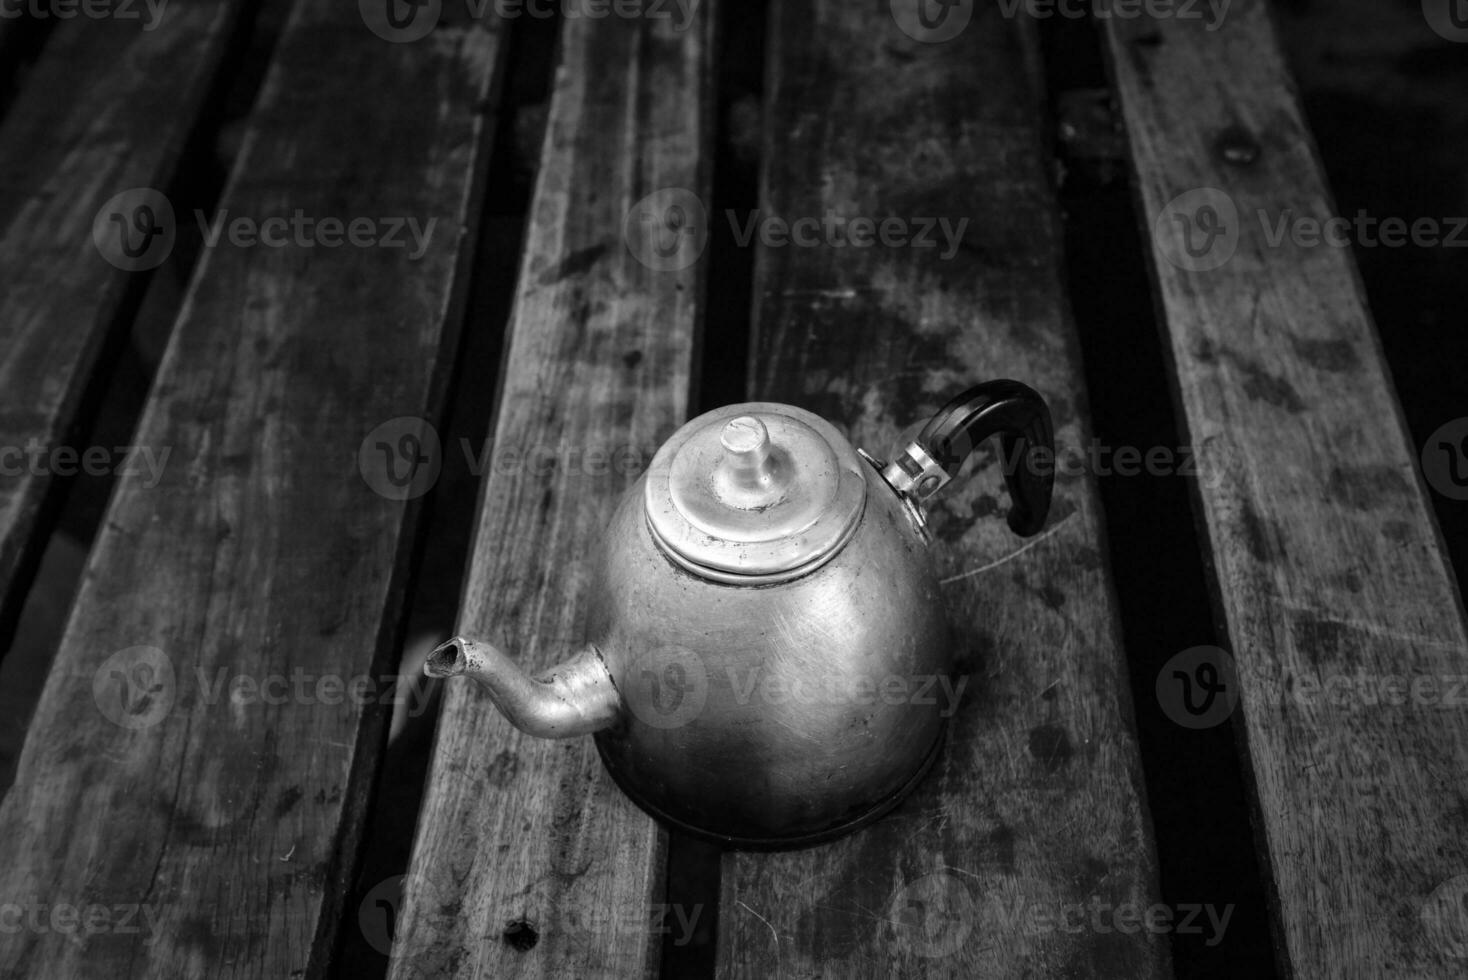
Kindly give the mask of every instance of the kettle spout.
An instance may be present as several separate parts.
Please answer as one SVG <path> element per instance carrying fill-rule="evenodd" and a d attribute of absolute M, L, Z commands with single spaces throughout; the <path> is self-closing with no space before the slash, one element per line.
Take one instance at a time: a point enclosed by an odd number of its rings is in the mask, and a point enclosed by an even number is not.
<path fill-rule="evenodd" d="M 621 700 L 598 651 L 591 645 L 539 677 L 531 677 L 502 651 L 489 643 L 456 636 L 433 650 L 423 667 L 428 677 L 470 676 L 486 689 L 492 701 L 511 724 L 530 735 L 547 738 L 566 738 L 593 733 L 613 724 L 621 714 Z"/>

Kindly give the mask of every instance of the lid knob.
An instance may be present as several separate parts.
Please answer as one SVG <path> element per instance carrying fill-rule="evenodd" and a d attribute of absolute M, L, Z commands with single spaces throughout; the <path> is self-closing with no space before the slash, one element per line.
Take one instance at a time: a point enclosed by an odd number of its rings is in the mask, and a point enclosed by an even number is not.
<path fill-rule="evenodd" d="M 766 489 L 774 477 L 775 467 L 771 457 L 769 433 L 764 423 L 754 416 L 745 415 L 731 419 L 722 429 L 720 441 L 727 454 L 724 467 L 732 483 L 739 488 L 750 491 Z"/>

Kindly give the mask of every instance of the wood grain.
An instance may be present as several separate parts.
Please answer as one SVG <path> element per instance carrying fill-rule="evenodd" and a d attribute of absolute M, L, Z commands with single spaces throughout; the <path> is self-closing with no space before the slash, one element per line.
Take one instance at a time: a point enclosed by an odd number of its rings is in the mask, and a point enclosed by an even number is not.
<path fill-rule="evenodd" d="M 378 694 L 389 691 L 411 548 L 414 508 L 375 491 L 357 451 L 374 426 L 399 416 L 435 416 L 440 408 L 465 279 L 462 274 L 485 163 L 500 39 L 483 27 L 442 29 L 415 45 L 390 45 L 365 30 L 354 5 L 308 0 L 289 20 L 221 205 L 233 217 L 437 220 L 435 230 L 416 261 L 405 248 L 329 246 L 327 229 L 282 247 L 220 243 L 204 252 L 139 427 L 137 442 L 169 453 L 159 480 L 119 479 L 0 816 L 0 900 L 38 913 L 40 922 L 0 936 L 0 975 L 66 980 L 78 977 L 318 977 L 326 975 L 390 706 Z M 105 196 L 131 143 L 99 121 L 96 142 L 78 142 L 73 152 L 98 167 L 81 186 Z M 83 211 L 81 242 L 58 239 L 45 254 L 63 278 L 48 288 L 86 292 L 81 251 L 94 207 L 86 191 L 68 202 Z M 47 913 L 61 907 L 104 911 L 67 928 Z M 44 199 L 12 209 L 10 227 L 31 227 L 27 209 L 52 205 Z"/>
<path fill-rule="evenodd" d="M 691 26 L 680 32 L 667 20 L 569 18 L 562 27 L 561 52 L 502 378 L 493 447 L 458 627 L 502 646 L 535 674 L 579 649 L 590 556 L 619 496 L 688 413 L 696 328 L 701 317 L 702 263 L 660 272 L 644 265 L 624 242 L 623 226 L 637 201 L 679 187 L 707 201 L 713 4 L 704 2 Z M 590 737 L 548 742 L 524 736 L 506 723 L 478 686 L 464 679 L 448 686 L 407 885 L 406 911 L 390 969 L 391 977 L 641 978 L 657 974 L 659 933 L 652 908 L 661 901 L 666 835 L 609 780 Z"/>
<path fill-rule="evenodd" d="M 1298 977 L 1462 976 L 1468 926 L 1461 899 L 1468 885 L 1468 735 L 1462 698 L 1468 655 L 1462 607 L 1416 467 L 1419 449 L 1408 438 L 1348 248 L 1270 240 L 1282 216 L 1328 218 L 1336 213 L 1263 2 L 1238 0 L 1215 33 L 1194 22 L 1110 22 L 1105 34 L 1135 163 L 1143 220 L 1155 243 L 1153 263 L 1181 408 L 1193 442 L 1214 473 L 1197 487 L 1217 592 L 1240 676 L 1242 749 L 1257 797 L 1259 828 L 1276 897 L 1277 942 L 1283 971 Z M 1209 250 L 1198 220 L 1209 203 L 1224 233 Z M 1182 251 L 1185 223 L 1192 222 L 1195 260 Z M 1212 188 L 1209 198 L 1173 199 L 1197 188 Z"/>
<path fill-rule="evenodd" d="M 718 966 L 722 977 L 1161 977 L 1169 972 L 1165 935 L 1059 925 L 1055 917 L 1091 907 L 1144 909 L 1159 901 L 1124 659 L 1094 484 L 1089 476 L 1061 475 L 1048 528 L 1030 542 L 1013 537 L 1001 517 L 1008 505 L 992 445 L 967 477 L 946 488 L 933 513 L 934 552 L 962 649 L 958 670 L 970 681 L 934 770 L 902 807 L 866 830 L 827 846 L 781 855 L 735 854 L 725 859 Z M 954 249 L 934 230 L 935 247 L 768 247 L 758 253 L 753 396 L 806 406 L 845 427 L 858 445 L 885 456 L 948 398 L 979 380 L 1010 376 L 1035 386 L 1053 406 L 1058 445 L 1076 448 L 1090 439 L 1079 355 L 1061 280 L 1058 218 L 1043 141 L 1034 25 L 978 3 L 964 31 L 943 43 L 919 43 L 898 30 L 885 5 L 816 0 L 774 7 L 765 126 L 764 217 L 943 218 L 962 236 Z"/>
<path fill-rule="evenodd" d="M 80 465 L 26 450 L 29 445 L 49 450 L 68 446 L 77 411 L 133 274 L 110 265 L 92 242 L 93 217 L 113 195 L 138 187 L 167 188 L 243 6 L 233 0 L 192 0 L 170 4 L 154 29 L 143 31 L 138 22 L 80 17 L 58 23 L 0 128 L 0 267 L 6 271 L 0 301 L 0 429 L 0 603 L 0 622 L 7 603 L 18 603 L 24 585 L 13 580 L 38 542 L 38 517 L 56 471 Z M 0 20 L 10 43 L 31 25 Z"/>

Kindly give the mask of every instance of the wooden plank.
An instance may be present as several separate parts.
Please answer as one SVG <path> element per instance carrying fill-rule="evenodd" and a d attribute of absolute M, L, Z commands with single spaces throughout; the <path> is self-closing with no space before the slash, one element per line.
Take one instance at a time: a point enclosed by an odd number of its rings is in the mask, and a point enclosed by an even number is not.
<path fill-rule="evenodd" d="M 385 701 L 410 556 L 414 512 L 358 451 L 375 426 L 401 416 L 434 417 L 440 408 L 453 341 L 487 147 L 500 34 L 446 26 L 416 45 L 389 45 L 364 30 L 354 6 L 311 0 L 293 11 L 220 208 L 258 223 L 263 237 L 252 247 L 226 235 L 200 262 L 139 428 L 138 443 L 170 452 L 157 484 L 118 482 L 0 817 L 0 896 L 40 918 L 0 938 L 0 974 L 40 978 L 229 976 L 269 978 L 325 976 L 350 879 L 389 706 Z M 387 247 L 392 218 L 436 223 L 425 243 L 400 230 L 409 247 Z M 324 219 L 369 221 L 356 235 L 382 247 L 343 245 Z M 55 926 L 57 908 L 77 908 L 93 928 Z M 266 227 L 266 219 L 322 221 L 305 232 Z"/>
<path fill-rule="evenodd" d="M 1213 462 L 1213 476 L 1196 488 L 1211 550 L 1216 592 L 1237 663 L 1246 767 L 1252 771 L 1262 838 L 1277 900 L 1276 923 L 1282 969 L 1298 977 L 1462 976 L 1468 926 L 1461 898 L 1468 888 L 1468 716 L 1448 699 L 1468 666 L 1462 605 L 1415 467 L 1418 453 L 1407 434 L 1348 250 L 1271 237 L 1285 213 L 1323 220 L 1336 213 L 1265 7 L 1259 0 L 1237 0 L 1216 32 L 1180 20 L 1107 22 L 1107 44 L 1134 155 L 1144 222 L 1155 238 L 1153 266 L 1182 409 L 1194 445 Z"/>
<path fill-rule="evenodd" d="M 733 854 L 725 859 L 718 974 L 725 977 L 1160 977 L 1168 972 L 1167 940 L 1158 932 L 1116 930 L 1114 914 L 1159 902 L 1116 604 L 1104 553 L 1099 500 L 1090 477 L 1061 475 L 1048 528 L 1032 541 L 1015 539 L 1000 516 L 1008 506 L 992 446 L 971 478 L 949 485 L 934 512 L 934 553 L 964 652 L 958 668 L 971 680 L 935 768 L 907 802 L 872 827 L 827 846 L 781 855 Z M 773 7 L 762 205 L 765 217 L 854 217 L 947 220 L 956 236 L 933 230 L 934 247 L 783 247 L 759 251 L 754 397 L 800 404 L 845 426 L 858 444 L 885 456 L 903 431 L 975 381 L 1007 376 L 1033 384 L 1052 404 L 1059 446 L 1084 447 L 1089 437 L 1076 337 L 1062 295 L 1058 215 L 1044 156 L 1034 25 L 977 4 L 963 32 L 942 43 L 922 43 L 899 32 L 882 5 L 818 2 Z M 1107 910 L 1101 928 L 1061 928 L 1055 920 L 1096 902 Z"/>
<path fill-rule="evenodd" d="M 108 263 L 93 241 L 93 223 L 100 210 L 118 194 L 137 188 L 167 188 L 243 6 L 234 0 L 171 3 L 151 31 L 135 22 L 81 17 L 58 24 L 0 128 L 0 263 L 6 271 L 0 300 L 0 424 L 0 502 L 0 622 L 6 605 L 19 602 L 17 572 L 37 547 L 37 518 L 57 470 L 74 471 L 81 461 L 50 453 L 67 445 L 78 408 L 134 273 Z M 9 42 L 29 25 L 9 23 Z M 109 446 L 107 466 L 116 465 Z"/>
<path fill-rule="evenodd" d="M 643 264 L 624 241 L 624 224 L 645 211 L 659 217 L 680 198 L 690 219 L 707 192 L 714 4 L 704 3 L 685 32 L 663 19 L 568 19 L 563 26 L 560 60 L 518 288 L 485 489 L 460 617 L 460 631 L 502 644 L 532 674 L 556 664 L 579 647 L 589 560 L 619 496 L 688 413 L 696 326 L 702 315 L 702 263 L 660 271 Z M 621 794 L 604 771 L 591 738 L 544 742 L 511 729 L 478 686 L 463 680 L 447 687 L 390 976 L 631 978 L 656 975 L 659 937 L 649 913 L 662 891 L 665 833 Z M 654 193 L 653 208 L 633 206 Z"/>

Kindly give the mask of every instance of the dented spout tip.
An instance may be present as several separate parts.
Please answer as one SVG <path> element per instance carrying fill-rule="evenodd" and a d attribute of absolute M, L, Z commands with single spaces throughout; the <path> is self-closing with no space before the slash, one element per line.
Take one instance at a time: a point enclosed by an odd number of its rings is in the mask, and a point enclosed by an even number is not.
<path fill-rule="evenodd" d="M 454 637 L 434 649 L 429 655 L 423 667 L 424 673 L 430 677 L 450 677 L 464 674 L 467 669 L 467 659 L 462 647 L 462 638 Z"/>

